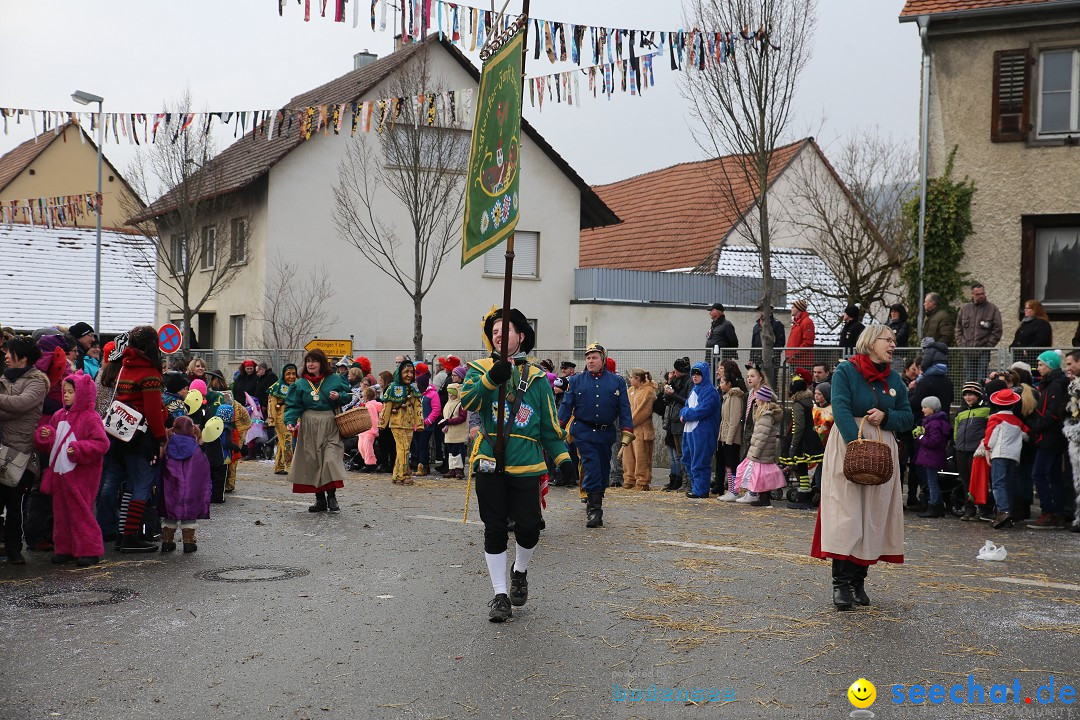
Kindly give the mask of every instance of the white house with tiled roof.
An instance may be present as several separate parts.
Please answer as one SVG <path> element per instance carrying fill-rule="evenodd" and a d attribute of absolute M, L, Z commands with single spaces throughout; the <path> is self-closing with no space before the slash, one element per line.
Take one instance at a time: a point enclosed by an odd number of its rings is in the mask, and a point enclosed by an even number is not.
<path fill-rule="evenodd" d="M 321 336 L 354 339 L 354 350 L 408 350 L 413 347 L 413 307 L 409 295 L 341 237 L 333 219 L 340 164 L 350 142 L 371 143 L 375 133 L 358 131 L 353 139 L 347 123 L 340 134 L 318 132 L 301 141 L 297 127 L 279 129 L 274 139 L 249 135 L 226 149 L 209 164 L 221 179 L 222 193 L 235 193 L 245 208 L 233 214 L 250 223 L 241 271 L 233 283 L 206 303 L 194 327 L 201 347 L 231 348 L 248 346 L 259 330 L 254 318 L 261 313 L 269 268 L 276 256 L 297 263 L 299 279 L 313 272 L 326 276 L 335 291 L 328 311 L 337 318 Z M 574 269 L 580 229 L 619 220 L 564 159 L 525 121 L 521 138 L 521 212 L 518 227 L 513 303 L 535 322 L 539 346 L 549 348 L 572 347 L 569 305 L 574 289 Z M 502 246 L 461 269 L 458 249 L 450 253 L 423 304 L 424 352 L 480 348 L 480 319 L 494 305 L 502 305 Z M 290 100 L 288 108 L 389 98 L 397 74 L 426 52 L 432 85 L 447 89 L 476 88 L 480 73 L 464 55 L 434 35 L 424 42 L 408 46 Z M 386 194 L 381 219 L 411 238 L 409 219 L 404 209 Z M 175 319 L 179 309 L 162 306 L 157 320 Z M 151 212 L 163 212 L 169 205 L 169 195 L 151 205 Z M 163 237 L 171 231 L 167 225 L 161 225 Z M 216 222 L 232 222 L 234 218 L 219 218 Z"/>

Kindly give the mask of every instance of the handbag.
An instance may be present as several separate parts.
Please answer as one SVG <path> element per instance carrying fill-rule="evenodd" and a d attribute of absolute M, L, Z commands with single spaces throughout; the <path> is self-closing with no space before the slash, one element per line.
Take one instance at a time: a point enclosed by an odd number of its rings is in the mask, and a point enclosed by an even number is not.
<path fill-rule="evenodd" d="M 18 486 L 23 477 L 30 459 L 30 454 L 20 452 L 11 447 L 0 444 L 0 484 L 13 488 Z"/>
<path fill-rule="evenodd" d="M 125 443 L 130 441 L 138 431 L 144 427 L 144 417 L 142 413 L 115 398 L 110 405 L 104 419 L 104 427 L 107 434 Z M 117 378 L 117 388 L 120 381 L 121 372 Z"/>
<path fill-rule="evenodd" d="M 851 482 L 862 485 L 874 486 L 886 483 L 892 476 L 894 471 L 891 447 L 881 440 L 864 439 L 863 433 L 865 417 L 860 420 L 858 438 L 847 445 L 843 468 L 844 476 Z"/>

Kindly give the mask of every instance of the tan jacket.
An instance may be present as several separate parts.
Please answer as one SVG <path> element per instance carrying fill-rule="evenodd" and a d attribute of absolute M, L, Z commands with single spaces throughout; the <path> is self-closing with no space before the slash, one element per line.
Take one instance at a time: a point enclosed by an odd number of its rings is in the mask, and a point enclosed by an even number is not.
<path fill-rule="evenodd" d="M 650 380 L 643 383 L 636 388 L 632 386 L 628 388 L 628 396 L 634 428 L 634 435 L 644 441 L 655 440 L 655 429 L 652 421 L 653 403 L 656 397 L 657 386 L 655 382 Z"/>
<path fill-rule="evenodd" d="M 742 445 L 742 422 L 746 404 L 745 399 L 747 394 L 741 389 L 733 386 L 723 397 L 720 432 L 719 438 L 721 443 L 729 445 Z"/>
<path fill-rule="evenodd" d="M 34 442 L 34 433 L 42 415 L 42 406 L 50 386 L 48 378 L 45 374 L 32 367 L 13 383 L 0 374 L 0 442 L 20 452 L 31 454 L 31 463 L 26 467 L 36 476 L 38 472 Z"/>
<path fill-rule="evenodd" d="M 756 462 L 768 464 L 774 464 L 778 462 L 779 452 L 779 433 L 782 414 L 782 409 L 778 406 L 770 412 L 763 412 L 759 418 L 755 421 L 753 434 L 750 441 L 750 446 L 747 457 Z"/>
<path fill-rule="evenodd" d="M 955 329 L 955 347 L 996 347 L 1000 341 L 1003 333 L 1002 319 L 999 309 L 992 303 L 987 300 L 980 304 L 970 302 L 961 307 L 957 315 Z"/>

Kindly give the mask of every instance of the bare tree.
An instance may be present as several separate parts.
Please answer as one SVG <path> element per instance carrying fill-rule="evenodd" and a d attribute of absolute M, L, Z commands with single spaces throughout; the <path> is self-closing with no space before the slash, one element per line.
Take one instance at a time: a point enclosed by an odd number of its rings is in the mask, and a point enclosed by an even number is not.
<path fill-rule="evenodd" d="M 253 314 L 253 319 L 260 325 L 253 337 L 253 344 L 267 349 L 286 350 L 301 348 L 313 337 L 323 333 L 337 322 L 337 318 L 328 313 L 328 304 L 335 295 L 334 289 L 323 268 L 312 268 L 305 278 L 299 277 L 299 263 L 291 262 L 280 253 L 270 262 L 261 309 Z"/>
<path fill-rule="evenodd" d="M 139 256 L 140 263 L 153 268 L 156 284 L 147 283 L 163 302 L 181 312 L 183 323 L 183 351 L 189 350 L 192 320 L 208 301 L 227 287 L 244 267 L 250 230 L 249 219 L 236 217 L 238 203 L 235 195 L 223 193 L 225 185 L 213 160 L 216 145 L 207 129 L 193 120 L 190 95 L 186 93 L 177 103 L 164 109 L 154 122 L 156 142 L 142 146 L 129 166 L 127 178 L 141 198 L 159 197 L 147 209 L 121 194 L 122 208 L 140 237 L 130 243 Z"/>
<path fill-rule="evenodd" d="M 882 137 L 876 132 L 858 132 L 843 144 L 832 168 L 826 162 L 808 161 L 793 167 L 794 201 L 784 209 L 785 219 L 810 236 L 816 253 L 829 269 L 835 283 L 826 283 L 817 278 L 811 278 L 803 290 L 839 301 L 840 305 L 855 304 L 864 311 L 897 302 L 902 295 L 898 272 L 910 253 L 909 235 L 903 215 L 903 205 L 910 195 L 917 172 L 915 148 Z"/>
<path fill-rule="evenodd" d="M 715 165 L 717 170 L 707 180 L 715 184 L 722 202 L 717 211 L 727 216 L 740 217 L 746 204 L 741 188 L 750 190 L 757 222 L 750 216 L 738 225 L 745 240 L 757 248 L 761 257 L 763 288 L 762 301 L 764 321 L 761 328 L 764 363 L 771 374 L 775 339 L 769 322 L 774 302 L 769 219 L 768 179 L 776 161 L 774 151 L 782 144 L 791 121 L 798 79 L 810 58 L 816 23 L 816 0 L 687 0 L 688 26 L 708 31 L 735 32 L 735 52 L 723 62 L 709 62 L 699 69 L 687 67 L 682 75 L 681 88 L 698 123 L 693 133 L 701 149 L 715 158 L 733 156 Z"/>
<path fill-rule="evenodd" d="M 417 357 L 423 357 L 423 326 L 422 305 L 443 264 L 460 241 L 464 199 L 464 186 L 469 147 L 469 133 L 461 128 L 444 96 L 431 97 L 441 92 L 437 79 L 429 72 L 429 49 L 424 49 L 392 79 L 390 92 L 399 99 L 375 111 L 373 132 L 363 133 L 349 143 L 339 169 L 339 182 L 335 190 L 334 219 L 342 237 L 376 268 L 396 282 L 412 300 L 414 312 L 413 346 Z M 395 222 L 404 215 L 408 223 Z M 429 93 L 420 103 L 420 93 Z"/>

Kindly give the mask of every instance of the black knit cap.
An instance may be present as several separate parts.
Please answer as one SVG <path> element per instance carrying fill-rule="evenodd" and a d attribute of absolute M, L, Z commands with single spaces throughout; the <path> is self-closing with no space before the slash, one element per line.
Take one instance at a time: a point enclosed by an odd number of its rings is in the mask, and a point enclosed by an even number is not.
<path fill-rule="evenodd" d="M 675 360 L 673 366 L 675 370 L 686 373 L 690 371 L 691 367 L 690 361 L 688 357 L 683 357 Z"/>

